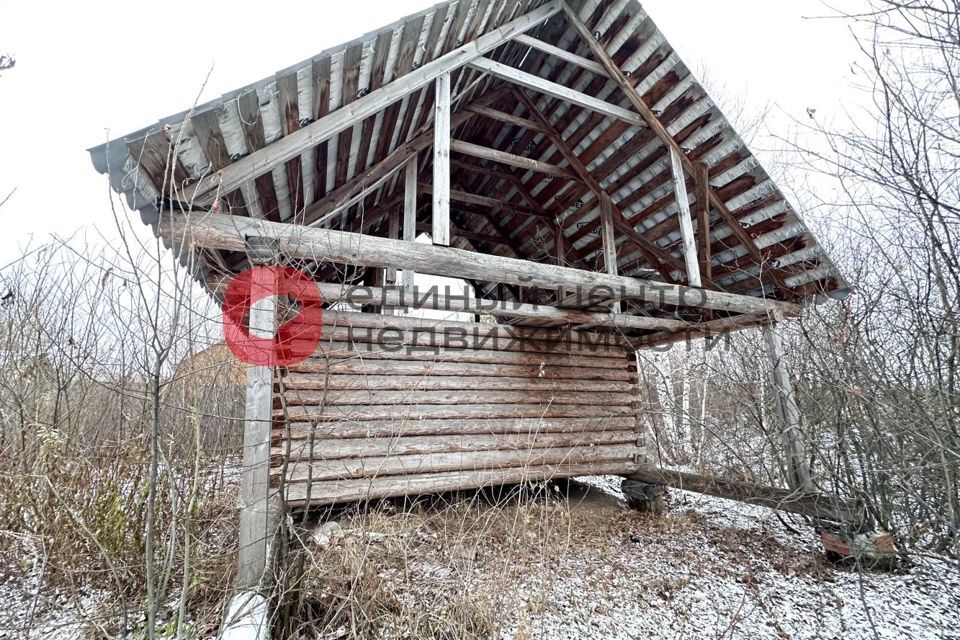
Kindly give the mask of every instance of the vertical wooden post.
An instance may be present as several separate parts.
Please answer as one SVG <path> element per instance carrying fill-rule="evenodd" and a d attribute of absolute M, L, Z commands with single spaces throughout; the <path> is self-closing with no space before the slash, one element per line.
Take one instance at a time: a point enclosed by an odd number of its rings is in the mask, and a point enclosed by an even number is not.
<path fill-rule="evenodd" d="M 709 182 L 708 168 L 703 163 L 697 162 L 695 166 L 695 175 L 696 191 L 695 198 L 697 210 L 697 221 L 698 225 L 697 232 L 699 243 L 699 249 L 698 253 L 701 277 L 712 280 L 712 267 L 710 221 Z"/>
<path fill-rule="evenodd" d="M 398 208 L 390 213 L 390 217 L 388 223 L 388 237 L 395 240 L 400 238 L 401 217 L 402 213 Z M 397 285 L 398 279 L 398 271 L 394 266 L 385 270 L 384 284 L 388 289 L 392 289 Z M 388 306 L 383 309 L 384 315 L 395 315 L 397 308 Z"/>
<path fill-rule="evenodd" d="M 267 565 L 268 554 L 275 532 L 275 514 L 271 515 L 269 477 L 270 450 L 273 398 L 273 369 L 269 366 L 250 365 L 247 369 L 247 379 L 243 444 L 243 470 L 241 475 L 238 586 L 242 590 L 254 591 L 261 587 Z M 252 337 L 271 338 L 275 335 L 277 302 L 273 294 L 276 290 L 275 277 L 271 271 L 255 270 L 250 297 L 255 300 L 249 312 L 249 330 Z"/>
<path fill-rule="evenodd" d="M 605 268 L 607 273 L 614 276 L 618 275 L 618 260 L 613 215 L 614 217 L 612 198 L 605 192 L 601 192 L 600 197 L 601 233 Z M 614 313 L 620 313 L 621 309 L 619 301 L 610 309 Z"/>
<path fill-rule="evenodd" d="M 405 168 L 403 226 L 403 240 L 413 243 L 416 239 L 417 192 L 418 155 L 409 160 Z M 402 273 L 402 282 L 405 295 L 410 296 L 413 290 L 415 272 L 405 268 Z"/>
<path fill-rule="evenodd" d="M 566 266 L 566 240 L 564 235 L 562 226 L 559 225 L 554 228 L 554 250 L 557 266 Z M 565 295 L 565 291 L 562 287 L 556 290 L 558 303 L 564 299 Z"/>
<path fill-rule="evenodd" d="M 801 430 L 801 416 L 789 375 L 787 363 L 783 349 L 782 337 L 778 323 L 772 323 L 763 327 L 763 332 L 772 366 L 771 379 L 777 395 L 776 408 L 783 425 L 782 438 L 786 458 L 788 482 L 792 489 L 812 490 L 810 471 L 807 464 L 806 453 Z"/>
<path fill-rule="evenodd" d="M 702 285 L 697 253 L 696 240 L 692 225 L 688 194 L 686 187 L 686 180 L 680 155 L 671 147 L 671 160 L 674 186 L 679 218 L 688 283 L 692 287 L 701 287 Z"/>
<path fill-rule="evenodd" d="M 449 246 L 450 242 L 450 135 L 451 78 L 449 73 L 445 73 L 436 79 L 436 91 L 434 129 L 434 169 L 432 226 L 433 244 Z"/>

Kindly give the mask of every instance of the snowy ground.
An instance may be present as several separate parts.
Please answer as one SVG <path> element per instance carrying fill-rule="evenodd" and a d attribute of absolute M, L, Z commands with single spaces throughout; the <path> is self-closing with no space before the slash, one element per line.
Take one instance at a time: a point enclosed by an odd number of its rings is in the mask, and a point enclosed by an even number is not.
<path fill-rule="evenodd" d="M 555 605 L 530 622 L 529 638 L 751 638 L 960 638 L 960 571 L 943 561 L 926 561 L 899 575 L 838 569 L 824 563 L 818 539 L 807 529 L 798 536 L 788 531 L 770 510 L 672 490 L 671 509 L 663 520 L 680 525 L 656 532 L 638 518 L 636 535 L 624 531 L 623 539 L 602 550 L 583 547 L 580 553 L 562 566 L 560 579 L 553 581 L 550 599 Z M 612 494 L 620 494 L 612 479 L 590 478 L 586 480 Z"/>
<path fill-rule="evenodd" d="M 354 540 L 370 549 L 365 550 L 385 581 L 394 580 L 397 597 L 419 613 L 441 609 L 437 603 L 451 593 L 467 601 L 482 600 L 502 639 L 541 640 L 724 638 L 769 639 L 834 638 L 960 638 L 960 570 L 946 561 L 917 558 L 911 567 L 896 573 L 861 572 L 829 566 L 813 532 L 801 526 L 799 535 L 786 528 L 771 510 L 671 490 L 665 516 L 649 516 L 627 509 L 619 498 L 617 478 L 583 478 L 587 487 L 573 487 L 569 501 L 491 508 L 468 503 L 451 509 L 449 513 L 425 512 L 412 515 L 390 510 L 362 520 L 341 516 L 342 536 L 315 550 L 317 566 L 325 567 Z M 81 598 L 43 594 L 37 602 L 30 638 L 81 638 L 78 621 L 97 612 L 92 596 Z M 35 589 L 10 582 L 0 584 L 0 639 L 21 638 L 34 606 Z"/>

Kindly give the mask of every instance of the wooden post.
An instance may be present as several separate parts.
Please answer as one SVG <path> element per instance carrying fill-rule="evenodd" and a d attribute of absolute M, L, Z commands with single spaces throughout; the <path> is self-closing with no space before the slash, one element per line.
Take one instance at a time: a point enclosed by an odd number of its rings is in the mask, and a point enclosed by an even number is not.
<path fill-rule="evenodd" d="M 801 415 L 791 383 L 786 359 L 784 353 L 779 325 L 773 323 L 764 326 L 763 331 L 772 365 L 771 378 L 777 394 L 777 411 L 783 423 L 782 435 L 787 467 L 787 477 L 789 485 L 792 489 L 808 491 L 812 488 L 809 468 L 807 464 L 805 447 L 803 443 L 801 427 Z"/>
<path fill-rule="evenodd" d="M 614 276 L 618 276 L 618 260 L 616 242 L 616 237 L 614 229 L 614 218 L 613 203 L 611 197 L 604 191 L 600 196 L 600 210 L 602 243 L 605 269 L 608 274 Z M 612 313 L 616 314 L 620 313 L 621 309 L 620 303 L 616 303 L 611 309 Z"/>
<path fill-rule="evenodd" d="M 699 249 L 698 253 L 701 276 L 708 281 L 712 279 L 711 235 L 710 230 L 710 210 L 709 193 L 710 189 L 708 167 L 698 161 L 695 165 L 695 176 L 696 192 L 695 196 L 697 212 L 697 221 L 698 225 L 697 232 L 699 243 Z"/>
<path fill-rule="evenodd" d="M 448 72 L 436 78 L 436 93 L 434 127 L 434 165 L 432 226 L 433 243 L 449 247 L 450 241 L 450 128 L 451 124 L 450 115 L 451 97 L 450 99 L 451 80 Z"/>
<path fill-rule="evenodd" d="M 270 548 L 276 529 L 276 515 L 270 505 L 269 474 L 273 395 L 273 369 L 269 366 L 250 365 L 247 369 L 247 380 L 243 445 L 243 468 L 241 477 L 238 582 L 238 588 L 243 591 L 255 591 L 262 587 Z M 270 271 L 256 270 L 250 297 L 255 300 L 249 312 L 249 330 L 252 337 L 273 338 L 276 326 L 276 298 L 271 294 L 256 301 L 257 297 L 276 290 L 275 276 Z M 261 254 L 262 264 L 267 264 L 270 260 Z"/>
<path fill-rule="evenodd" d="M 388 235 L 390 239 L 399 239 L 401 231 L 400 232 L 402 212 L 398 209 L 396 209 L 390 213 L 388 224 Z M 385 271 L 384 284 L 387 289 L 393 289 L 398 284 L 398 269 L 395 267 L 388 267 Z M 395 307 L 389 306 L 383 309 L 384 315 L 394 315 L 397 311 Z"/>
<path fill-rule="evenodd" d="M 415 242 L 417 233 L 416 226 L 417 204 L 417 188 L 418 156 L 415 155 L 407 164 L 405 172 L 405 182 L 403 220 L 403 240 L 409 242 Z M 412 269 L 402 269 L 402 282 L 404 290 L 407 294 L 411 294 L 413 290 L 415 273 Z"/>
<path fill-rule="evenodd" d="M 692 224 L 688 193 L 686 187 L 685 176 L 682 161 L 678 152 L 671 148 L 671 158 L 673 179 L 679 219 L 688 284 L 692 287 L 701 287 L 702 285 L 695 237 Z"/>

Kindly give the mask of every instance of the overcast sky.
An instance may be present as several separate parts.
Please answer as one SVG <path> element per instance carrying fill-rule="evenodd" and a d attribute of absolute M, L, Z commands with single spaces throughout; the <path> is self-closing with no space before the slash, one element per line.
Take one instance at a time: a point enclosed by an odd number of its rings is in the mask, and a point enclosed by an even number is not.
<path fill-rule="evenodd" d="M 145 126 L 192 105 L 209 70 L 213 69 L 201 102 L 250 83 L 333 46 L 433 4 L 430 0 L 360 0 L 278 4 L 173 0 L 149 3 L 112 0 L 52 3 L 29 0 L 0 0 L 0 51 L 15 54 L 18 65 L 0 78 L 0 201 L 15 187 L 16 192 L 0 210 L 0 266 L 15 258 L 25 246 L 44 242 L 52 233 L 64 237 L 78 233 L 113 235 L 106 180 L 93 170 L 86 149 Z M 791 117 L 806 118 L 806 108 L 816 108 L 819 119 L 828 120 L 856 96 L 849 87 L 851 64 L 858 56 L 845 26 L 838 21 L 808 19 L 830 13 L 821 0 L 647 0 L 643 5 L 692 69 L 707 69 L 710 86 L 724 87 L 727 94 L 742 95 L 750 110 L 773 109 L 767 127 L 787 136 Z M 856 6 L 861 0 L 840 0 L 845 7 Z"/>

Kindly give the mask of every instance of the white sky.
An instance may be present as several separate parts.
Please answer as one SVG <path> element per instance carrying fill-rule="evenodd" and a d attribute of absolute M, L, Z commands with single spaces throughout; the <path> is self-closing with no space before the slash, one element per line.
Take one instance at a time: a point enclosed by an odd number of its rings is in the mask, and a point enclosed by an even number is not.
<path fill-rule="evenodd" d="M 35 0 L 0 0 L 0 51 L 16 54 L 17 66 L 0 77 L 0 201 L 15 187 L 18 191 L 0 210 L 0 266 L 17 257 L 24 247 L 45 241 L 51 233 L 65 238 L 84 228 L 88 235 L 113 235 L 106 180 L 92 168 L 86 149 L 106 141 L 107 131 L 116 138 L 192 106 L 211 66 L 213 71 L 201 102 L 250 83 L 333 46 L 433 4 L 432 0 L 360 0 L 278 4 L 174 0 L 149 3 L 109 0 L 49 3 Z M 830 13 L 820 0 L 646 0 L 643 5 L 692 69 L 708 69 L 710 84 L 744 96 L 749 110 L 775 108 L 767 127 L 785 136 L 792 116 L 802 120 L 808 107 L 816 107 L 818 119 L 827 120 L 856 95 L 849 89 L 850 65 L 858 54 L 842 22 L 805 19 Z M 844 7 L 858 6 L 862 0 L 841 0 Z"/>

